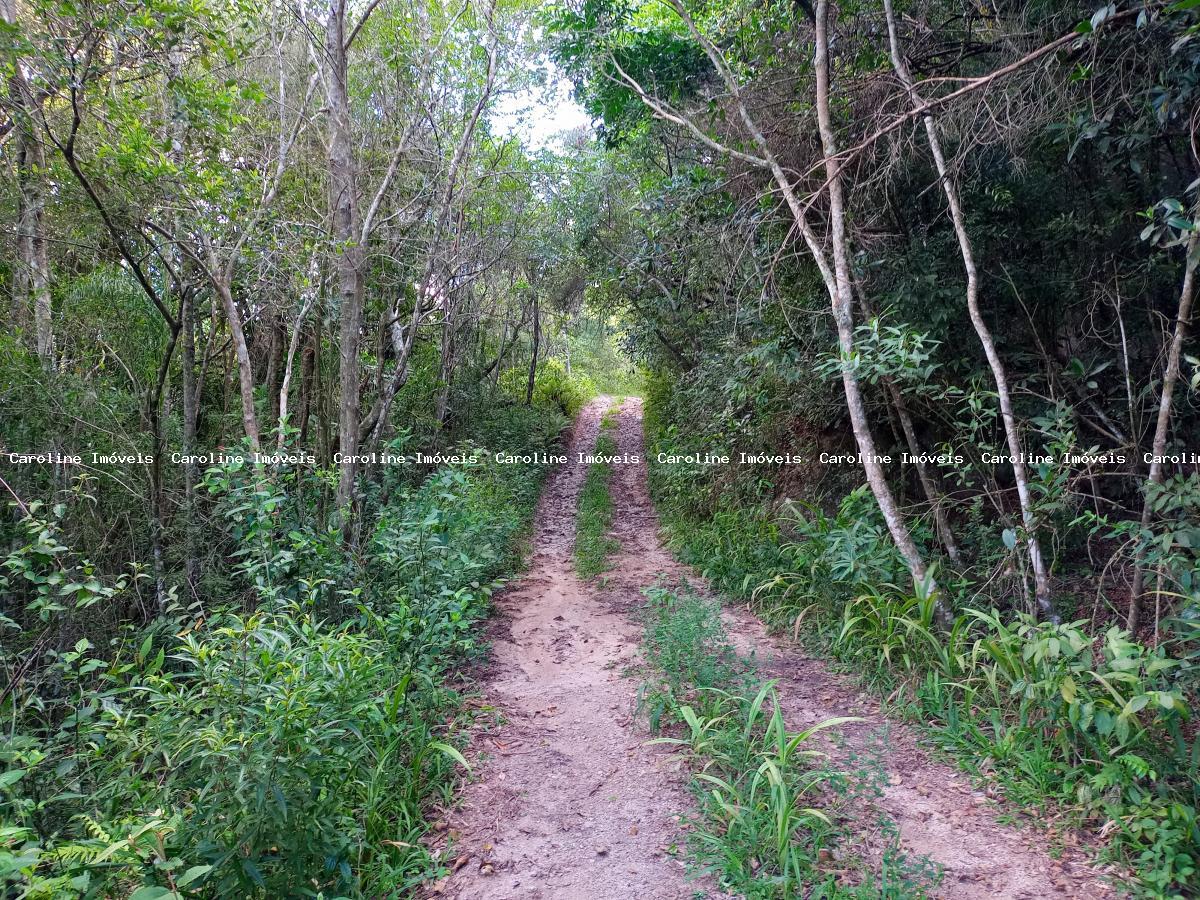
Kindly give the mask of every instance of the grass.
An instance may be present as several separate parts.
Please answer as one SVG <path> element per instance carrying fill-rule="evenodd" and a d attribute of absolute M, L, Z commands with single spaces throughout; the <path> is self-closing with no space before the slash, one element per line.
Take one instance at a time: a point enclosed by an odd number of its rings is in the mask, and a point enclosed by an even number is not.
<path fill-rule="evenodd" d="M 883 815 L 875 827 L 888 838 L 879 872 L 853 855 L 854 844 L 841 811 L 862 809 L 864 796 L 877 789 L 880 774 L 832 771 L 813 739 L 816 734 L 853 720 L 834 717 L 797 733 L 787 730 L 773 682 L 761 680 L 751 665 L 734 652 L 721 622 L 719 604 L 714 600 L 657 587 L 646 590 L 644 650 L 651 670 L 641 691 L 641 708 L 662 743 L 678 747 L 689 761 L 698 813 L 690 820 L 688 850 L 695 874 L 712 873 L 722 889 L 750 898 L 831 897 L 918 897 L 936 882 L 936 876 L 922 860 L 916 865 L 900 853 L 894 827 Z"/>
<path fill-rule="evenodd" d="M 615 511 L 610 488 L 613 466 L 606 462 L 596 462 L 589 467 L 578 503 L 575 546 L 575 569 L 580 577 L 590 579 L 597 577 L 610 568 L 609 558 L 619 550 L 619 543 L 609 535 Z M 601 428 L 595 447 L 595 456 L 616 456 L 617 448 L 613 433 L 615 429 L 615 414 L 611 410 L 602 417 Z"/>

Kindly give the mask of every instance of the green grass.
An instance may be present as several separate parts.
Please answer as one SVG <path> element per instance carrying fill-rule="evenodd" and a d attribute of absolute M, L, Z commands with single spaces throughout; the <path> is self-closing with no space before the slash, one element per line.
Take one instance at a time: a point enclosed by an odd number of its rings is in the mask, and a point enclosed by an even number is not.
<path fill-rule="evenodd" d="M 893 824 L 882 819 L 878 830 L 890 837 L 881 871 L 875 872 L 854 857 L 850 833 L 842 826 L 840 809 L 862 808 L 863 786 L 874 784 L 867 774 L 833 772 L 812 742 L 815 734 L 853 720 L 835 717 L 798 733 L 787 730 L 773 682 L 763 680 L 733 650 L 721 622 L 719 603 L 690 593 L 678 594 L 657 586 L 646 591 L 644 652 L 651 670 L 641 691 L 641 708 L 655 732 L 666 733 L 656 741 L 679 747 L 689 761 L 698 813 L 689 820 L 689 855 L 695 872 L 712 874 L 723 889 L 750 898 L 831 897 L 919 897 L 937 881 L 928 865 L 915 865 L 900 852 Z M 833 848 L 845 843 L 850 853 L 834 864 Z M 853 879 L 844 877 L 847 866 L 858 869 Z"/>
<path fill-rule="evenodd" d="M 575 548 L 575 568 L 580 577 L 591 579 L 610 569 L 609 558 L 619 550 L 619 543 L 609 535 L 613 522 L 614 506 L 610 490 L 612 465 L 603 461 L 590 465 L 578 502 Z M 613 433 L 615 419 L 611 410 L 603 416 L 595 450 L 596 456 L 615 456 L 617 451 Z"/>

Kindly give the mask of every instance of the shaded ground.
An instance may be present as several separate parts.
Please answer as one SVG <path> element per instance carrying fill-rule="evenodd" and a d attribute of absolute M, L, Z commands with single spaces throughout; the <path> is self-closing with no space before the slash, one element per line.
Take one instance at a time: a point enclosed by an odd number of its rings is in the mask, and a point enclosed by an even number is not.
<path fill-rule="evenodd" d="M 528 573 L 498 599 L 493 665 L 485 684 L 485 696 L 504 716 L 503 726 L 475 735 L 476 780 L 465 788 L 460 809 L 449 820 L 456 872 L 433 889 L 434 894 L 458 898 L 676 898 L 715 895 L 706 884 L 686 881 L 683 863 L 672 851 L 685 840 L 677 818 L 692 809 L 683 774 L 666 749 L 645 745 L 649 736 L 635 716 L 637 681 L 621 674 L 639 661 L 641 589 L 663 578 L 673 582 L 696 577 L 664 550 L 647 488 L 640 400 L 624 401 L 618 423 L 618 453 L 638 454 L 643 463 L 613 467 L 614 534 L 622 545 L 611 572 L 596 585 L 581 584 L 572 571 L 575 505 L 587 468 L 574 462 L 576 453 L 593 447 L 606 398 L 586 407 L 573 434 L 570 462 L 552 473 L 535 521 L 534 550 Z M 876 862 L 891 840 L 878 823 L 880 811 L 895 824 L 905 853 L 929 859 L 946 873 L 935 895 L 950 898 L 1112 897 L 1112 892 L 1080 853 L 1069 849 L 1057 860 L 1044 851 L 1046 835 L 997 823 L 997 808 L 959 772 L 928 757 L 909 728 L 883 719 L 875 702 L 817 660 L 773 637 L 748 610 L 729 609 L 725 624 L 740 653 L 756 657 L 761 674 L 777 680 L 785 717 L 793 731 L 834 716 L 863 716 L 864 722 L 843 728 L 844 740 L 830 749 L 839 764 L 859 765 L 862 758 L 873 758 L 883 796 L 864 800 L 854 815 L 863 824 L 855 851 Z"/>

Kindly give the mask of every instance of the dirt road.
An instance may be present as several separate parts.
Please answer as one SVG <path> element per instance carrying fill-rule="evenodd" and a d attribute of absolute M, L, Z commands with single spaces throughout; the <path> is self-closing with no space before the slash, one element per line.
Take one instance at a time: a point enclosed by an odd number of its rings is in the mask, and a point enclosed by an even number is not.
<path fill-rule="evenodd" d="M 692 808 L 677 762 L 663 748 L 647 745 L 649 736 L 636 715 L 637 679 L 627 675 L 639 662 L 641 590 L 659 580 L 697 582 L 663 547 L 647 487 L 640 400 L 624 401 L 618 421 L 618 453 L 638 455 L 641 465 L 616 465 L 611 488 L 616 509 L 613 533 L 622 545 L 611 572 L 597 583 L 581 583 L 572 570 L 575 508 L 585 471 L 573 454 L 593 448 L 607 399 L 602 397 L 583 410 L 573 435 L 570 461 L 551 475 L 536 518 L 529 572 L 498 599 L 493 661 L 484 694 L 502 713 L 505 723 L 476 737 L 476 779 L 463 791 L 461 807 L 450 817 L 457 871 L 434 889 L 442 896 L 461 898 L 655 898 L 718 897 L 709 881 L 687 881 L 679 816 Z M 771 636 L 747 609 L 727 610 L 726 626 L 740 653 L 755 655 L 761 673 L 777 680 L 787 724 L 795 730 L 835 716 L 861 716 L 862 723 L 844 728 L 844 741 L 829 748 L 837 760 L 873 758 L 881 794 L 859 813 L 865 826 L 854 851 L 874 862 L 891 842 L 877 824 L 879 813 L 889 820 L 910 860 L 926 859 L 945 873 L 935 896 L 950 898 L 1113 897 L 1113 893 L 1078 851 L 1051 858 L 1044 833 L 999 825 L 996 807 L 960 773 L 930 758 L 907 727 L 884 720 L 875 702 L 818 660 Z"/>

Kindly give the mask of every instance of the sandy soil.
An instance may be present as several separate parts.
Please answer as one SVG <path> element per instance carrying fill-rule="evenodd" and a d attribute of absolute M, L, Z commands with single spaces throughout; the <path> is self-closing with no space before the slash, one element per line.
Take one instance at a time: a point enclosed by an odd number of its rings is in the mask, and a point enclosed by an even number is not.
<path fill-rule="evenodd" d="M 611 572 L 597 584 L 581 584 L 572 571 L 575 505 L 586 469 L 571 462 L 551 474 L 535 523 L 534 551 L 527 574 L 498 599 L 493 662 L 484 687 L 487 699 L 503 713 L 504 725 L 475 735 L 476 779 L 467 786 L 447 829 L 456 872 L 431 889 L 436 895 L 460 898 L 652 898 L 717 897 L 710 884 L 685 880 L 679 816 L 692 808 L 677 761 L 661 746 L 648 746 L 645 726 L 635 717 L 637 681 L 623 674 L 639 662 L 641 589 L 660 580 L 697 582 L 694 574 L 673 559 L 660 542 L 658 521 L 647 491 L 640 400 L 624 401 L 618 423 L 618 452 L 642 456 L 641 466 L 614 466 L 615 535 L 622 545 Z M 1000 809 L 962 774 L 928 756 L 908 727 L 884 720 L 875 701 L 788 642 L 772 637 L 747 609 L 727 609 L 726 625 L 740 653 L 755 656 L 760 673 L 777 681 L 786 720 L 794 731 L 834 716 L 862 716 L 828 747 L 838 763 L 874 755 L 884 795 L 876 803 L 898 827 L 903 850 L 915 857 L 925 857 L 945 871 L 936 896 L 950 898 L 1110 897 L 1114 893 L 1081 853 L 1068 847 L 1056 860 L 1043 849 L 1048 842 L 1045 832 L 999 825 Z M 571 454 L 593 447 L 607 399 L 601 397 L 582 412 L 572 440 Z M 864 830 L 856 851 L 869 858 L 883 851 L 888 839 L 870 824 L 879 810 L 860 809 Z"/>
<path fill-rule="evenodd" d="M 570 461 L 551 474 L 535 520 L 532 555 L 527 573 L 496 601 L 502 619 L 494 640 L 493 665 L 485 686 L 486 697 L 504 716 L 503 726 L 477 735 L 475 746 L 477 780 L 465 787 L 461 807 L 449 820 L 449 830 L 457 839 L 450 850 L 460 868 L 434 890 L 443 896 L 473 900 L 493 898 L 691 898 L 698 886 L 686 880 L 682 858 L 671 851 L 683 843 L 677 816 L 690 805 L 678 763 L 664 747 L 647 745 L 650 736 L 635 718 L 637 683 L 622 673 L 637 662 L 640 629 L 633 620 L 597 598 L 597 589 L 575 578 L 572 562 L 575 510 L 586 467 L 574 463 L 576 453 L 593 449 L 607 398 L 599 398 L 582 412 L 571 442 Z"/>

